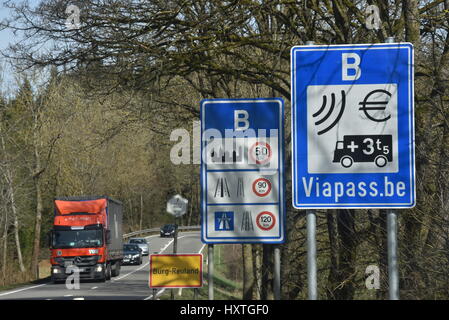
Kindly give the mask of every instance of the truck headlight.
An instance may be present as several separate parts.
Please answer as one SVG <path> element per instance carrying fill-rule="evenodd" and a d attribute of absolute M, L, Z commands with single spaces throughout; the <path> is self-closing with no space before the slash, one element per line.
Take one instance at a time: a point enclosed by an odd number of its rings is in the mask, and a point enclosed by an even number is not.
<path fill-rule="evenodd" d="M 96 272 L 101 272 L 103 270 L 103 266 L 101 265 L 97 265 L 95 269 Z"/>
<path fill-rule="evenodd" d="M 52 273 L 57 274 L 57 273 L 61 273 L 61 271 L 57 268 L 53 268 L 52 271 Z"/>

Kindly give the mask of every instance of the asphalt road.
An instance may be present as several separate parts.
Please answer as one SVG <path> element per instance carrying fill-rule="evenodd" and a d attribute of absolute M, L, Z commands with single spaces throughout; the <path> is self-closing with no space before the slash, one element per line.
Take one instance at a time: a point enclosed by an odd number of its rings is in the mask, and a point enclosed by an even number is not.
<path fill-rule="evenodd" d="M 141 266 L 122 266 L 121 271 L 119 276 L 103 283 L 90 281 L 82 281 L 80 284 L 80 289 L 67 289 L 66 284 L 54 284 L 50 282 L 37 285 L 30 285 L 3 292 L 0 292 L 0 300 L 100 300 L 104 299 L 137 300 L 148 300 L 153 299 L 153 290 L 148 287 L 149 273 L 149 257 L 146 256 Z M 179 234 L 177 253 L 200 253 L 204 248 L 204 244 L 200 241 L 200 232 L 184 232 Z M 173 238 L 161 238 L 157 235 L 147 237 L 150 247 L 150 253 L 166 253 L 168 254 L 173 252 Z M 158 297 L 165 291 L 162 289 L 157 292 L 156 297 Z"/>

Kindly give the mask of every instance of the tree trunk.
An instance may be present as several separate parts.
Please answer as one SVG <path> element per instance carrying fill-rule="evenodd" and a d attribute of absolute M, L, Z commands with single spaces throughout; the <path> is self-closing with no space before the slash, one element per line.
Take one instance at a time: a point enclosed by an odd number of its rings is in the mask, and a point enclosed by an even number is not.
<path fill-rule="evenodd" d="M 340 210 L 337 214 L 337 227 L 340 238 L 339 255 L 339 268 L 338 273 L 339 283 L 337 288 L 335 291 L 335 297 L 339 300 L 352 300 L 354 297 L 355 289 L 353 280 L 355 276 L 356 254 L 357 241 L 356 236 L 354 218 L 355 211 L 346 209 L 344 210 Z"/>
<path fill-rule="evenodd" d="M 131 231 L 135 231 L 134 228 L 135 227 L 134 222 L 133 209 L 131 196 L 128 201 L 129 205 L 128 209 L 130 217 L 131 227 Z"/>
<path fill-rule="evenodd" d="M 189 202 L 188 211 L 186 219 L 187 226 L 191 226 L 192 217 L 194 204 L 194 199 L 196 192 L 197 188 L 196 187 L 196 179 L 197 175 L 195 173 L 194 166 L 191 166 L 190 179 L 190 197 Z"/>
<path fill-rule="evenodd" d="M 243 300 L 253 300 L 254 282 L 254 274 L 252 254 L 252 244 L 242 244 L 243 270 Z"/>
<path fill-rule="evenodd" d="M 420 30 L 418 0 L 403 0 L 402 7 L 402 11 L 404 16 L 405 30 L 405 37 L 406 41 L 413 42 L 415 46 L 419 46 L 420 36 Z"/>
<path fill-rule="evenodd" d="M 143 196 L 141 193 L 140 198 L 140 217 L 139 226 L 139 230 L 142 230 L 143 213 Z"/>
<path fill-rule="evenodd" d="M 388 255 L 387 232 L 387 219 L 386 210 L 379 210 L 378 226 L 379 230 L 379 259 L 380 281 L 380 290 L 377 290 L 377 299 L 388 299 Z"/>
<path fill-rule="evenodd" d="M 402 222 L 404 226 L 404 259 L 402 260 L 407 269 L 404 271 L 405 277 L 400 280 L 403 284 L 403 288 L 407 293 L 410 289 L 414 289 L 420 282 L 420 279 L 416 277 L 416 270 L 419 270 L 418 267 L 419 236 L 421 232 L 422 224 L 415 215 L 415 210 L 404 210 Z M 427 131 L 421 132 L 418 128 L 417 133 L 416 141 L 418 141 L 416 148 L 418 150 L 427 150 L 424 155 L 417 152 L 416 159 L 417 185 L 417 202 L 418 206 L 425 203 L 422 198 L 426 193 L 424 189 L 424 183 L 419 182 L 431 172 L 428 163 L 428 149 L 430 145 L 428 140 L 431 136 Z M 420 30 L 418 0 L 402 0 L 402 11 L 404 19 L 405 31 L 405 41 L 413 43 L 417 53 L 420 43 Z M 432 123 L 433 116 L 429 113 L 426 118 L 422 117 L 427 123 L 419 127 L 426 128 L 428 124 Z M 433 89 L 431 95 L 435 94 Z"/>
<path fill-rule="evenodd" d="M 11 183 L 10 186 L 10 195 L 11 207 L 13 216 L 14 234 L 15 242 L 17 253 L 20 271 L 25 273 L 25 266 L 24 266 L 22 254 L 21 249 L 19 231 L 19 223 L 17 214 L 17 210 L 15 200 L 14 191 Z"/>
<path fill-rule="evenodd" d="M 253 275 L 255 283 L 254 286 L 254 297 L 257 301 L 261 299 L 261 278 L 260 274 L 262 273 L 260 271 L 262 268 L 260 250 L 260 245 L 256 244 L 255 244 L 253 245 L 252 246 L 252 252 L 253 258 L 252 256 L 253 264 Z"/>
<path fill-rule="evenodd" d="M 39 276 L 39 266 L 40 242 L 42 215 L 43 208 L 42 201 L 42 194 L 40 184 L 40 179 L 35 177 L 36 207 L 36 215 L 34 231 L 33 252 L 31 266 L 31 275 L 38 280 Z"/>
<path fill-rule="evenodd" d="M 449 213 L 448 192 L 449 188 L 446 177 L 448 176 L 447 165 L 449 162 L 447 154 L 447 148 L 449 141 L 448 125 L 442 125 L 442 130 L 441 137 L 439 136 L 435 139 L 428 139 L 432 142 L 437 140 L 440 148 L 436 151 L 439 162 L 435 168 L 435 174 L 434 183 L 439 194 L 436 197 L 439 206 L 435 209 L 438 214 L 433 214 L 428 218 L 430 220 L 426 238 L 424 245 L 421 249 L 421 254 L 425 260 L 429 259 L 441 248 L 445 248 L 446 267 L 449 263 L 449 257 L 447 249 L 448 240 L 447 235 L 447 229 L 449 221 Z M 433 107 L 429 117 L 434 121 L 437 119 L 443 123 L 445 123 L 437 109 L 444 110 L 446 101 L 444 99 L 447 89 L 446 81 L 447 75 L 447 66 L 449 62 L 449 35 L 445 35 L 444 47 L 438 62 L 434 59 L 435 71 L 435 76 L 434 87 L 432 91 L 432 99 L 436 107 L 438 95 L 438 108 Z M 449 0 L 444 0 L 445 16 L 445 21 L 449 24 Z M 426 287 L 430 287 L 434 280 L 431 274 L 427 273 L 425 275 Z M 449 278 L 448 272 L 444 272 L 447 284 Z M 439 233 L 442 231 L 444 236 Z"/>
<path fill-rule="evenodd" d="M 9 199 L 8 199 L 10 203 L 13 216 L 14 234 L 15 241 L 18 259 L 20 271 L 25 273 L 25 268 L 23 262 L 23 260 L 20 243 L 19 228 L 19 223 L 17 214 L 17 210 L 15 200 L 15 191 L 13 182 L 13 178 L 12 174 L 5 144 L 3 135 L 1 139 L 2 143 L 2 148 L 5 155 L 5 163 L 6 161 L 5 170 L 5 174 L 4 172 L 5 179 L 8 185 L 8 191 Z"/>
<path fill-rule="evenodd" d="M 40 249 L 41 229 L 42 217 L 43 205 L 42 192 L 40 183 L 40 179 L 44 169 L 42 169 L 41 164 L 40 154 L 38 148 L 40 144 L 40 138 L 38 133 L 37 116 L 33 117 L 35 122 L 33 135 L 34 137 L 34 157 L 35 165 L 33 175 L 33 179 L 35 190 L 36 212 L 36 216 L 34 229 L 33 250 L 32 258 L 31 263 L 31 274 L 35 279 L 39 279 L 39 261 Z"/>
<path fill-rule="evenodd" d="M 273 295 L 273 276 L 272 272 L 273 266 L 273 246 L 269 244 L 263 244 L 263 256 L 262 281 L 261 300 L 273 300 L 274 296 Z"/>
<path fill-rule="evenodd" d="M 8 225 L 8 215 L 6 210 L 5 212 L 4 232 L 3 235 L 3 248 L 2 267 L 2 273 L 3 275 L 2 279 L 3 285 L 6 284 L 6 280 L 7 276 L 6 272 L 7 262 L 7 245 Z"/>
<path fill-rule="evenodd" d="M 328 299 L 331 300 L 335 299 L 335 294 L 334 292 L 338 285 L 338 271 L 339 267 L 338 260 L 338 239 L 336 231 L 336 224 L 334 214 L 335 210 L 327 210 L 326 213 L 327 224 L 329 240 L 330 254 L 330 268 L 328 277 L 327 290 L 326 294 Z"/>

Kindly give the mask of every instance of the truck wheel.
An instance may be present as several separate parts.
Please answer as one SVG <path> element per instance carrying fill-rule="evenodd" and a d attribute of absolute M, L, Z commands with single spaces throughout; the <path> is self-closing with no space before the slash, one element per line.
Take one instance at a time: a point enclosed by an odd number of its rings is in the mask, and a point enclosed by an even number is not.
<path fill-rule="evenodd" d="M 97 280 L 100 282 L 105 282 L 106 280 L 106 271 L 103 271 L 103 273 L 102 277 Z"/>
<path fill-rule="evenodd" d="M 353 159 L 349 156 L 346 156 L 342 157 L 340 161 L 341 165 L 345 168 L 347 168 L 351 167 L 353 163 Z"/>
<path fill-rule="evenodd" d="M 107 263 L 105 278 L 105 280 L 110 280 L 111 278 L 111 263 L 109 263 L 108 265 Z"/>
<path fill-rule="evenodd" d="M 120 275 L 121 267 L 121 261 L 118 261 L 117 264 L 116 272 L 116 276 L 119 276 Z"/>
<path fill-rule="evenodd" d="M 114 267 L 112 269 L 112 277 L 116 277 L 119 276 L 120 272 L 120 265 L 121 267 L 120 261 L 116 261 L 114 264 Z"/>
<path fill-rule="evenodd" d="M 379 167 L 381 168 L 385 166 L 388 162 L 387 158 L 384 156 L 380 155 L 375 158 L 375 164 Z"/>

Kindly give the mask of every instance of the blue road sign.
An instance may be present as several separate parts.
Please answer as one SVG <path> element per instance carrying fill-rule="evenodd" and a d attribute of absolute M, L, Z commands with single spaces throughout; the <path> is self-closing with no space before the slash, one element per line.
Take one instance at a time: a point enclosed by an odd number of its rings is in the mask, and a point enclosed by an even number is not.
<path fill-rule="evenodd" d="M 224 99 L 202 100 L 201 105 L 201 183 L 202 242 L 207 243 L 283 243 L 285 239 L 285 228 L 284 143 L 284 115 L 283 100 L 275 97 L 265 99 Z"/>
<path fill-rule="evenodd" d="M 292 152 L 293 206 L 297 208 L 409 208 L 415 205 L 414 123 L 413 86 L 414 81 L 413 46 L 408 43 L 314 46 L 296 46 L 291 49 L 292 83 Z"/>
<path fill-rule="evenodd" d="M 234 229 L 234 212 L 231 211 L 227 212 L 216 211 L 215 214 L 215 230 L 218 231 L 233 231 Z"/>

